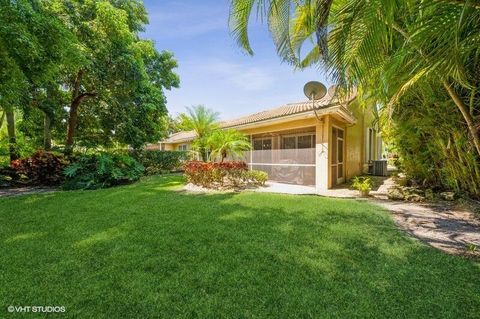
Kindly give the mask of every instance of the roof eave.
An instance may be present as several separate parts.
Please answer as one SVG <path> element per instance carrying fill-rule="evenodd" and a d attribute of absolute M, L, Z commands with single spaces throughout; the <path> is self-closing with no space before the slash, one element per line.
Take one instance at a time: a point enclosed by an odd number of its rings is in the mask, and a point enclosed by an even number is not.
<path fill-rule="evenodd" d="M 221 128 L 226 129 L 230 128 L 239 129 L 246 129 L 250 128 L 257 127 L 260 125 L 268 125 L 272 123 L 287 122 L 291 120 L 294 120 L 308 118 L 312 117 L 314 115 L 313 111 L 305 111 L 307 112 L 298 113 L 285 116 L 281 116 L 264 120 L 257 121 L 249 123 L 237 125 L 224 126 Z"/>
<path fill-rule="evenodd" d="M 345 120 L 347 124 L 352 124 L 350 125 L 356 124 L 357 120 L 355 117 L 349 110 L 342 106 L 338 106 L 337 109 L 336 113 Z"/>

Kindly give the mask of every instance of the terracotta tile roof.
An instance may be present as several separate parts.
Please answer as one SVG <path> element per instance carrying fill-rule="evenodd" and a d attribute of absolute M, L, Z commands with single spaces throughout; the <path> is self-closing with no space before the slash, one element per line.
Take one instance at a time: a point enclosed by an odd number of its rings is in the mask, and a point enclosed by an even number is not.
<path fill-rule="evenodd" d="M 224 121 L 220 123 L 220 127 L 225 128 L 234 128 L 240 126 L 288 116 L 313 111 L 313 105 L 311 101 L 303 101 L 305 102 L 291 103 L 272 109 L 263 111 L 235 119 Z M 195 131 L 185 131 L 172 134 L 171 136 L 162 142 L 165 143 L 177 143 L 190 141 L 195 138 Z M 323 110 L 340 105 L 339 100 L 334 96 L 327 94 L 325 97 L 315 102 L 315 108 L 318 110 Z M 356 92 L 349 96 L 346 100 L 342 100 L 342 104 L 351 102 L 356 96 Z"/>
<path fill-rule="evenodd" d="M 313 105 L 311 101 L 303 101 L 305 102 L 291 103 L 272 109 L 263 111 L 246 116 L 231 120 L 220 123 L 220 126 L 224 128 L 229 128 L 249 124 L 263 121 L 282 117 L 306 112 L 313 111 Z M 325 97 L 315 102 L 315 108 L 320 109 L 338 105 L 338 100 L 334 98 L 327 94 Z"/>

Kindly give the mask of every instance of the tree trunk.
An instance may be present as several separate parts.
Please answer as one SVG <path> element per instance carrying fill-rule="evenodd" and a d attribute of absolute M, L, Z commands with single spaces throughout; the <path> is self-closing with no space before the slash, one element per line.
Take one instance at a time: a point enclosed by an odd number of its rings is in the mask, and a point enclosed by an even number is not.
<path fill-rule="evenodd" d="M 49 114 L 45 112 L 44 115 L 44 149 L 48 151 L 51 150 L 52 146 L 51 135 L 51 118 Z"/>
<path fill-rule="evenodd" d="M 78 98 L 80 94 L 81 82 L 83 78 L 84 70 L 79 70 L 73 84 L 72 98 L 71 99 L 69 114 L 67 131 L 67 135 L 65 145 L 65 152 L 69 154 L 72 150 L 78 115 L 78 107 L 80 103 Z"/>
<path fill-rule="evenodd" d="M 478 155 L 480 158 L 480 136 L 478 131 L 474 124 L 474 120 L 468 108 L 461 99 L 452 87 L 445 82 L 443 82 L 443 85 L 454 102 L 462 114 L 466 122 L 475 147 Z"/>
<path fill-rule="evenodd" d="M 73 146 L 74 138 L 76 127 L 78 115 L 78 104 L 74 104 L 72 103 L 70 107 L 69 114 L 68 122 L 67 135 L 65 146 L 65 149 L 66 153 L 71 153 Z"/>
<path fill-rule="evenodd" d="M 9 143 L 9 148 L 10 162 L 19 158 L 17 150 L 16 139 L 15 124 L 15 120 L 14 111 L 12 110 L 7 110 L 6 112 L 5 110 L 7 122 L 8 139 Z"/>
<path fill-rule="evenodd" d="M 65 146 L 65 153 L 71 153 L 73 149 L 74 140 L 77 122 L 78 116 L 78 111 L 79 107 L 85 98 L 97 96 L 95 92 L 91 92 L 81 93 L 81 83 L 83 78 L 84 72 L 83 70 L 80 70 L 77 75 L 75 81 L 73 85 L 73 89 L 71 102 L 70 106 L 68 124 L 66 141 Z"/>
<path fill-rule="evenodd" d="M 3 126 L 4 120 L 5 119 L 6 111 L 3 111 L 2 116 L 0 118 L 0 130 Z"/>

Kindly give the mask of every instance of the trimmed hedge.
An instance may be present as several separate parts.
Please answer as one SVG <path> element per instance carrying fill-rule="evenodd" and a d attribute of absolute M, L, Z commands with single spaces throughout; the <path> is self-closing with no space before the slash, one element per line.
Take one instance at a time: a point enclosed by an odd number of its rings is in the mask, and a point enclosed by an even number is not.
<path fill-rule="evenodd" d="M 189 159 L 189 153 L 185 151 L 170 151 L 148 150 L 143 150 L 139 151 L 135 151 L 130 154 L 145 167 L 145 173 L 148 175 L 153 175 L 168 172 L 178 171 L 182 170 L 183 163 Z"/>
<path fill-rule="evenodd" d="M 268 176 L 265 172 L 257 171 L 249 171 L 246 163 L 238 161 L 224 162 L 217 163 L 213 162 L 190 161 L 184 164 L 185 176 L 190 183 L 208 188 L 231 187 L 236 187 L 248 185 L 263 185 L 268 178 Z"/>

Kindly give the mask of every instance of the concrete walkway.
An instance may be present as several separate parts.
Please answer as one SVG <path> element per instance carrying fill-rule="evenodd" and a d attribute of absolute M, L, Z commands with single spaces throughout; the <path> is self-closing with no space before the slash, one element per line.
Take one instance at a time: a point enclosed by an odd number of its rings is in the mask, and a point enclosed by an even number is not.
<path fill-rule="evenodd" d="M 398 226 L 412 236 L 433 247 L 451 254 L 468 254 L 476 257 L 480 257 L 480 220 L 471 212 L 463 208 L 459 208 L 450 202 L 424 203 L 416 203 L 399 201 L 372 199 L 370 201 L 390 211 L 395 222 Z M 476 247 L 475 251 L 469 251 L 469 247 Z"/>
<path fill-rule="evenodd" d="M 0 189 L 0 198 L 5 197 L 11 197 L 25 195 L 44 193 L 49 193 L 53 192 L 58 191 L 58 188 L 50 187 L 20 187 L 16 188 Z"/>

